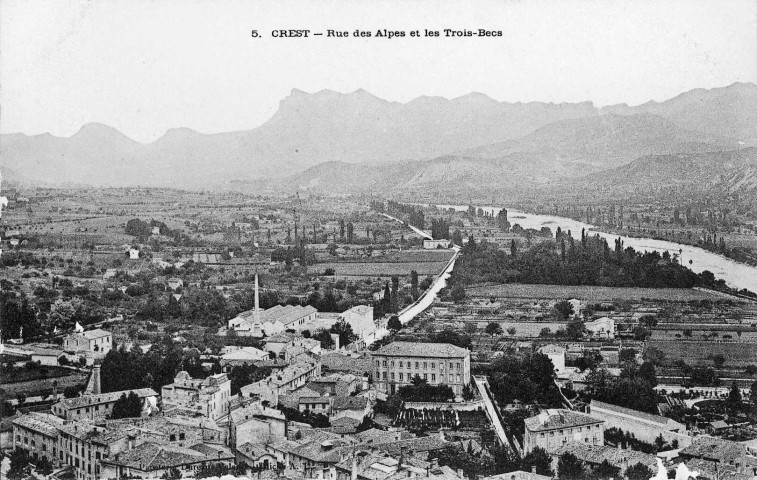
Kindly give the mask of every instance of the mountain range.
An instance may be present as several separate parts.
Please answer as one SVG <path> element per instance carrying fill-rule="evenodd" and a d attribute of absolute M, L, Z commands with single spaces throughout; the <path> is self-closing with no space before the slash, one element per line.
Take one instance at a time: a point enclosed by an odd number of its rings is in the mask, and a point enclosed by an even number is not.
<path fill-rule="evenodd" d="M 724 88 L 691 90 L 664 102 L 649 102 L 638 106 L 616 105 L 598 108 L 591 103 L 506 103 L 475 93 L 449 100 L 439 97 L 421 97 L 404 104 L 382 100 L 363 90 L 343 94 L 325 90 L 311 95 L 294 89 L 280 104 L 277 112 L 264 125 L 245 131 L 205 135 L 188 129 L 172 129 L 156 141 L 146 144 L 135 141 L 103 124 L 87 124 L 71 137 L 14 134 L 0 135 L 0 163 L 7 177 L 53 185 L 68 182 L 101 186 L 141 185 L 204 188 L 273 178 L 273 184 L 286 189 L 308 189 L 336 193 L 353 191 L 413 189 L 526 188 L 559 179 L 581 177 L 622 166 L 648 155 L 696 154 L 735 150 L 741 145 L 757 144 L 757 86 L 750 83 L 736 83 Z"/>

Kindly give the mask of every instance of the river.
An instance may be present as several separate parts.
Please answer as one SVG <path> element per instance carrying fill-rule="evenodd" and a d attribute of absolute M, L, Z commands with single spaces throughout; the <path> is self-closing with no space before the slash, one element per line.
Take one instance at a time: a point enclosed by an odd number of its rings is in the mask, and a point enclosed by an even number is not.
<path fill-rule="evenodd" d="M 698 274 L 707 269 L 714 274 L 716 278 L 722 278 L 731 287 L 740 289 L 745 288 L 753 292 L 757 292 L 757 267 L 744 264 L 698 247 L 671 242 L 646 238 L 637 238 L 620 235 L 625 247 L 632 247 L 638 251 L 656 251 L 661 253 L 667 250 L 671 255 L 676 254 L 682 256 L 682 263 Z M 512 225 L 517 224 L 524 228 L 531 228 L 538 230 L 545 226 L 551 229 L 554 234 L 558 226 L 565 232 L 569 230 L 574 238 L 580 239 L 582 229 L 605 238 L 612 247 L 619 235 L 598 231 L 595 226 L 568 218 L 549 215 L 534 214 L 508 209 L 508 220 Z M 446 209 L 451 208 L 460 211 L 468 210 L 468 206 L 452 205 L 437 205 L 437 207 Z M 483 210 L 496 216 L 502 208 L 487 206 L 481 206 Z"/>

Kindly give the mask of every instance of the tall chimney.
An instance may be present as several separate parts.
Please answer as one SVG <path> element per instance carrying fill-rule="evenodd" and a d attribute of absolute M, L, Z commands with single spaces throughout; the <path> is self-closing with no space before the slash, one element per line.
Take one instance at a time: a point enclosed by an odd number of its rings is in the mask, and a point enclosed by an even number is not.
<path fill-rule="evenodd" d="M 357 456 L 354 447 L 353 448 L 352 452 L 351 473 L 351 480 L 357 480 L 358 476 L 357 465 Z"/>
<path fill-rule="evenodd" d="M 258 274 L 256 270 L 255 277 L 255 287 L 254 285 L 255 293 L 255 310 L 254 315 L 255 323 L 259 325 L 260 324 L 259 307 L 259 291 Z"/>

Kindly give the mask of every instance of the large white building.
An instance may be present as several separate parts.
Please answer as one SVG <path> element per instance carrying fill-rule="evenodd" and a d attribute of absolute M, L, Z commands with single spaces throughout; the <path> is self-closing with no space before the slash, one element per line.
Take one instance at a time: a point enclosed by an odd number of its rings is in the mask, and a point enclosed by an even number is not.
<path fill-rule="evenodd" d="M 392 396 L 402 386 L 411 384 L 413 378 L 417 376 L 426 381 L 431 385 L 447 385 L 451 387 L 456 396 L 461 396 L 463 388 L 470 383 L 470 352 L 466 349 L 449 344 L 435 343 L 394 342 L 373 352 L 373 380 L 377 390 Z"/>
<path fill-rule="evenodd" d="M 586 414 L 563 409 L 548 409 L 533 417 L 525 419 L 525 433 L 523 443 L 524 453 L 529 453 L 538 447 L 550 452 L 571 442 L 600 446 L 604 445 L 604 421 Z"/>

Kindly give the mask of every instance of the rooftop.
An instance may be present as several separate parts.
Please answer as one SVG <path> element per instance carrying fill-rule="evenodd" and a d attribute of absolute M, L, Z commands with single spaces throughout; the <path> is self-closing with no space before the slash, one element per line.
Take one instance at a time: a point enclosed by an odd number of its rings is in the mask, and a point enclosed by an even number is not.
<path fill-rule="evenodd" d="M 404 357 L 426 357 L 459 358 L 468 356 L 470 353 L 468 350 L 451 344 L 441 343 L 404 342 L 400 341 L 389 344 L 382 347 L 373 354 L 380 355 Z"/>
<path fill-rule="evenodd" d="M 681 450 L 679 456 L 715 460 L 727 463 L 732 460 L 746 456 L 748 452 L 745 446 L 739 443 L 718 438 L 706 436 L 700 436 L 689 446 Z"/>
<path fill-rule="evenodd" d="M 224 447 L 217 445 L 210 446 L 205 444 L 200 444 L 187 448 L 174 445 L 167 445 L 151 442 L 146 442 L 130 450 L 118 454 L 116 458 L 101 461 L 106 463 L 125 466 L 142 471 L 150 471 L 215 460 L 229 460 L 233 458 L 231 451 Z"/>
<path fill-rule="evenodd" d="M 81 334 L 82 335 L 86 338 L 90 340 L 91 340 L 113 335 L 111 333 L 101 329 L 93 329 L 95 330 L 86 331 Z"/>
<path fill-rule="evenodd" d="M 586 414 L 563 409 L 548 409 L 533 417 L 524 420 L 527 430 L 534 432 L 551 430 L 563 428 L 567 428 L 604 423 L 604 421 Z"/>
<path fill-rule="evenodd" d="M 64 424 L 64 420 L 54 415 L 45 413 L 30 413 L 25 415 L 21 415 L 12 422 L 15 425 L 52 437 L 56 437 L 58 434 L 58 428 Z"/>
<path fill-rule="evenodd" d="M 551 452 L 553 456 L 559 456 L 565 453 L 570 453 L 576 456 L 581 461 L 595 465 L 603 463 L 605 460 L 610 464 L 624 470 L 630 466 L 640 463 L 645 465 L 650 468 L 653 472 L 657 470 L 657 458 L 653 455 L 629 449 L 621 449 L 610 446 L 604 446 L 573 442 L 570 442 L 562 446 Z"/>
<path fill-rule="evenodd" d="M 72 398 L 62 400 L 61 403 L 65 409 L 75 409 L 89 406 L 115 402 L 123 395 L 128 395 L 132 392 L 136 393 L 141 398 L 149 397 L 158 395 L 152 388 L 144 388 L 138 389 L 121 391 L 98 394 L 88 395 Z"/>
<path fill-rule="evenodd" d="M 590 404 L 591 409 L 598 408 L 626 415 L 633 416 L 648 422 L 656 423 L 662 426 L 665 426 L 675 421 L 669 418 L 640 411 L 611 404 L 595 400 L 592 400 Z"/>

